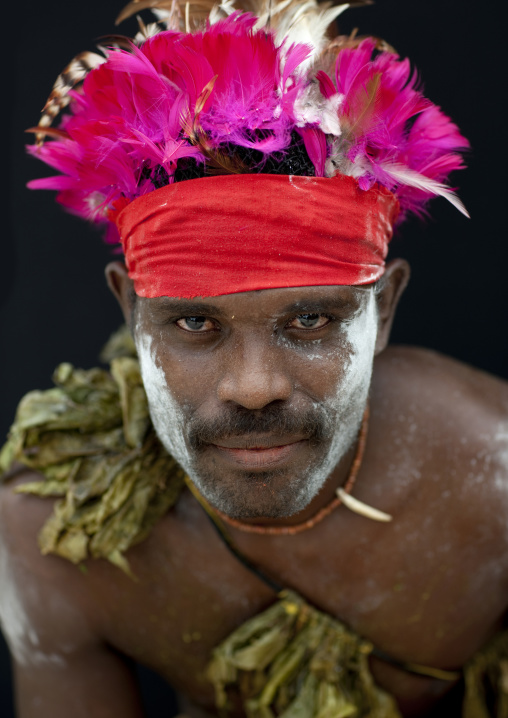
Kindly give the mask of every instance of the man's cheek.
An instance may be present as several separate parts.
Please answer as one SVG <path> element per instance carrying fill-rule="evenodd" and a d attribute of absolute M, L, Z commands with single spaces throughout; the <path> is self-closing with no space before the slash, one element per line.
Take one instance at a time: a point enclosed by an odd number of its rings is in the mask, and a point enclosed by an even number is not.
<path fill-rule="evenodd" d="M 136 338 L 136 343 L 140 364 L 142 378 L 148 400 L 150 415 L 156 432 L 163 445 L 186 470 L 190 467 L 191 459 L 184 437 L 185 416 L 179 403 L 174 397 L 168 385 L 167 375 L 159 362 L 157 352 L 152 348 L 154 344 L 153 339 L 149 334 L 139 334 Z"/>

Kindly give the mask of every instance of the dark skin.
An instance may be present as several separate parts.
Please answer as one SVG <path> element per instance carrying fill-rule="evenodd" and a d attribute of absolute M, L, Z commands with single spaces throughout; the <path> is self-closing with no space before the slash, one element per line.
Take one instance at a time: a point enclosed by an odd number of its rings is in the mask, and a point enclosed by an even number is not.
<path fill-rule="evenodd" d="M 394 516 L 390 524 L 375 523 L 341 507 L 312 529 L 296 536 L 257 536 L 230 529 L 237 546 L 276 581 L 297 591 L 322 610 L 336 616 L 395 658 L 446 669 L 461 668 L 502 626 L 508 602 L 507 461 L 508 387 L 501 381 L 431 352 L 409 348 L 386 348 L 394 311 L 409 274 L 404 261 L 389 264 L 384 285 L 378 296 L 378 329 L 370 397 L 371 415 L 366 453 L 354 490 L 355 497 Z M 89 561 L 86 575 L 61 558 L 39 555 L 35 535 L 52 508 L 52 501 L 12 493 L 13 484 L 35 478 L 26 470 L 0 490 L 0 598 L 6 633 L 13 646 L 19 718 L 117 717 L 140 718 L 142 713 L 129 659 L 134 659 L 160 673 L 182 695 L 182 707 L 189 716 L 214 715 L 213 693 L 203 674 L 212 648 L 244 621 L 272 604 L 275 594 L 229 554 L 194 498 L 187 491 L 145 542 L 130 550 L 127 557 L 138 580 L 134 582 L 104 561 Z M 292 333 L 288 344 L 273 341 L 274 319 L 293 295 L 340 297 L 344 313 L 365 310 L 365 295 L 344 287 L 274 290 L 206 299 L 223 315 L 210 318 L 221 325 L 222 337 L 195 338 L 176 325 L 162 332 L 154 326 L 154 306 L 163 307 L 164 300 L 137 300 L 133 308 L 131 283 L 120 264 L 108 267 L 109 282 L 128 320 L 156 339 L 169 385 L 180 403 L 209 418 L 232 402 L 258 412 L 271 403 L 326 399 L 341 370 L 331 366 L 329 352 L 310 362 L 309 334 L 290 318 L 278 330 Z M 372 658 L 374 679 L 397 698 L 403 716 L 460 716 L 460 685 L 410 675 Z M 290 524 L 306 519 L 327 503 L 346 478 L 355 447 L 351 447 L 308 507 L 289 518 L 257 518 L 255 523 Z M 323 342 L 340 342 L 341 320 L 317 328 Z M 309 458 L 312 447 L 299 446 L 289 457 L 295 467 Z M 205 376 L 201 357 L 206 350 L 211 368 Z M 221 470 L 240 476 L 224 458 Z"/>

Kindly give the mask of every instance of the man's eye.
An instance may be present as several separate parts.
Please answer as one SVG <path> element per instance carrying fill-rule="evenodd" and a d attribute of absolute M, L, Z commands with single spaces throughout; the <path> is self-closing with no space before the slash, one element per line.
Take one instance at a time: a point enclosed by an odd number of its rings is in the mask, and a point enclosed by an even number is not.
<path fill-rule="evenodd" d="M 185 317 L 177 320 L 176 324 L 182 329 L 192 332 L 202 332 L 209 331 L 214 329 L 214 325 L 212 321 L 203 316 L 193 316 L 189 317 Z"/>
<path fill-rule="evenodd" d="M 298 316 L 290 322 L 289 327 L 299 329 L 316 329 L 324 327 L 330 321 L 328 317 L 320 314 L 303 314 Z"/>

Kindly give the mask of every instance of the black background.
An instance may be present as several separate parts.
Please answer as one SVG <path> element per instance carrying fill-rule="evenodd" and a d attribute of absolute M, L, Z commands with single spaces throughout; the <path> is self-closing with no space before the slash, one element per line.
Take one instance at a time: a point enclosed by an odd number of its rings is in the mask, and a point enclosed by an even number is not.
<path fill-rule="evenodd" d="M 504 377 L 508 377 L 508 342 L 506 336 L 506 274 L 508 266 L 506 175 L 506 141 L 504 33 L 500 13 L 501 3 L 480 4 L 467 0 L 379 0 L 374 6 L 349 10 L 340 20 L 341 31 L 348 32 L 358 25 L 361 33 L 383 36 L 420 70 L 426 94 L 452 116 L 472 144 L 467 171 L 456 174 L 454 179 L 473 218 L 468 221 L 442 199 L 432 203 L 432 219 L 422 222 L 411 220 L 392 243 L 391 256 L 405 256 L 412 264 L 412 279 L 397 317 L 392 338 L 395 342 L 427 346 Z M 7 200 L 2 223 L 0 301 L 1 436 L 7 432 L 19 397 L 30 389 L 49 387 L 52 369 L 63 360 L 85 367 L 95 365 L 100 347 L 120 321 L 120 314 L 103 281 L 103 268 L 112 251 L 101 243 L 100 236 L 79 220 L 64 213 L 53 201 L 52 193 L 25 190 L 28 179 L 47 175 L 46 167 L 24 154 L 24 129 L 37 123 L 40 110 L 58 73 L 79 50 L 94 49 L 94 39 L 113 30 L 113 21 L 122 5 L 121 0 L 88 0 L 84 3 L 55 0 L 45 3 L 29 0 L 12 9 L 3 29 L 10 50 L 3 52 L 2 84 L 4 115 L 11 109 L 9 135 L 4 134 L 4 164 L 9 156 Z M 153 676 L 142 674 L 148 716 L 171 716 L 170 694 Z M 12 718 L 7 651 L 0 643 L 0 718 Z M 135 32 L 134 20 L 119 28 L 128 35 Z"/>

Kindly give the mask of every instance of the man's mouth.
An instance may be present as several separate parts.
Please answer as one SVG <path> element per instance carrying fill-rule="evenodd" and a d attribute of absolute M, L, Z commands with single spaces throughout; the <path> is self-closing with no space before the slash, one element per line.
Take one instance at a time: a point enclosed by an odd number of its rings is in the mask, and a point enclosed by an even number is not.
<path fill-rule="evenodd" d="M 267 468 L 283 463 L 299 450 L 307 438 L 301 437 L 289 437 L 271 436 L 258 437 L 250 435 L 221 440 L 219 444 L 209 444 L 215 449 L 229 462 L 239 465 L 243 468 L 251 470 Z"/>

